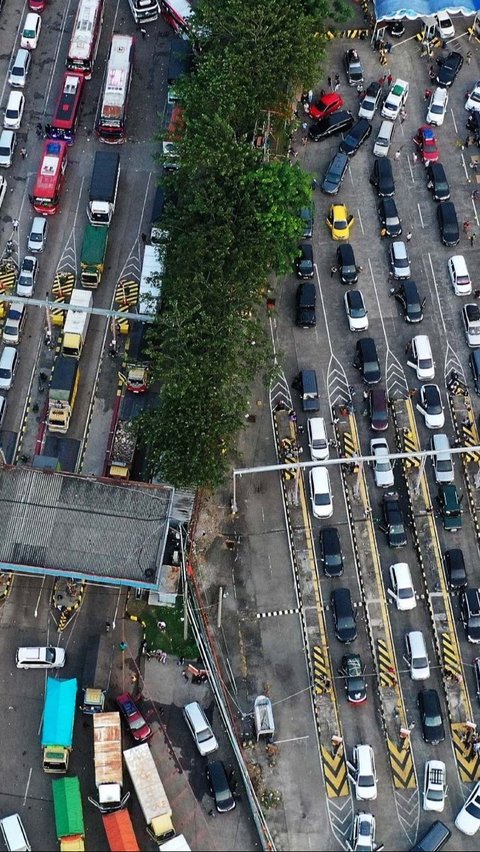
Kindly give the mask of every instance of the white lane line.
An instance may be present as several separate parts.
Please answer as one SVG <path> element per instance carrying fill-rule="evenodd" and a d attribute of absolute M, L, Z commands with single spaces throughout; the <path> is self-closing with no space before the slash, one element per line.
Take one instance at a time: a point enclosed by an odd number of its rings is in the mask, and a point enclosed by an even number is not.
<path fill-rule="evenodd" d="M 479 221 L 475 203 L 474 200 L 473 196 L 472 199 L 472 204 L 474 216 L 477 226 L 479 225 Z"/>
<path fill-rule="evenodd" d="M 413 184 L 415 183 L 415 179 L 411 161 L 409 157 L 407 155 L 407 161 L 409 168 L 411 176 L 411 179 Z"/>
<path fill-rule="evenodd" d="M 458 130 L 453 109 L 450 110 L 452 117 L 453 123 L 455 131 L 455 132 L 458 136 Z"/>
<path fill-rule="evenodd" d="M 437 316 L 440 320 L 445 336 L 446 336 L 446 330 L 445 321 L 442 310 L 439 295 L 438 287 L 435 274 L 434 272 L 431 254 L 429 253 L 428 255 L 431 271 L 433 281 L 437 300 L 439 310 Z"/>
<path fill-rule="evenodd" d="M 425 226 L 422 215 L 420 205 L 420 203 L 417 203 L 418 213 L 419 211 L 419 216 L 422 228 L 423 230 L 425 227 Z"/>
<path fill-rule="evenodd" d="M 365 233 L 361 216 L 359 208 L 358 210 L 357 208 L 358 218 L 362 232 L 362 235 L 366 234 Z"/>
<path fill-rule="evenodd" d="M 29 771 L 29 773 L 26 787 L 23 802 L 23 806 L 25 806 L 31 779 L 32 771 L 32 766 Z"/>
<path fill-rule="evenodd" d="M 46 575 L 43 575 L 41 586 L 37 599 L 34 613 L 34 617 L 37 618 L 38 616 L 38 609 L 40 600 L 43 590 L 46 579 Z"/>
<path fill-rule="evenodd" d="M 462 151 L 461 155 L 461 159 L 463 167 L 467 181 L 469 181 L 469 173 L 466 165 L 464 155 Z"/>
<path fill-rule="evenodd" d="M 378 308 L 381 323 L 384 335 L 387 352 L 389 351 L 389 345 L 387 336 L 382 312 L 379 298 L 375 280 L 374 278 L 372 266 L 370 257 L 368 259 L 368 264 L 372 281 Z"/>

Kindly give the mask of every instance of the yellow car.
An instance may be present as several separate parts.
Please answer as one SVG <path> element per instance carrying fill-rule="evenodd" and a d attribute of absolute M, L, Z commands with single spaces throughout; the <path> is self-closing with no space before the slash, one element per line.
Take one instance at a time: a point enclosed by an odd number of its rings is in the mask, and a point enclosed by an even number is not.
<path fill-rule="evenodd" d="M 328 216 L 326 222 L 331 231 L 332 239 L 337 241 L 342 240 L 348 240 L 350 235 L 350 228 L 354 221 L 354 217 L 348 213 L 347 205 L 341 204 L 332 204 L 330 207 Z"/>

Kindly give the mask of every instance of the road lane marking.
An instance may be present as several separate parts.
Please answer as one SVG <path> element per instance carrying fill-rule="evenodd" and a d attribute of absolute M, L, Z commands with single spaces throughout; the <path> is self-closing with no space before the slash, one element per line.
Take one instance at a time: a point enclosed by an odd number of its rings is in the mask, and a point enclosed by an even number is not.
<path fill-rule="evenodd" d="M 24 796 L 23 802 L 23 806 L 25 806 L 28 794 L 29 787 L 30 785 L 33 767 L 30 767 L 27 783 Z"/>

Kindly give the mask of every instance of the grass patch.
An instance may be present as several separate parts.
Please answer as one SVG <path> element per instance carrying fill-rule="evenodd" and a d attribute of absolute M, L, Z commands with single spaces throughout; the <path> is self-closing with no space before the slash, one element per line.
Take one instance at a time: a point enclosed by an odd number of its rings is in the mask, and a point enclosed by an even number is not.
<path fill-rule="evenodd" d="M 145 630 L 146 646 L 147 651 L 161 649 L 167 653 L 190 660 L 196 660 L 199 654 L 195 641 L 189 628 L 187 641 L 183 637 L 184 626 L 183 615 L 183 598 L 177 597 L 175 607 L 150 606 L 144 601 L 137 601 L 131 597 L 127 604 L 127 610 L 130 615 L 135 615 L 146 624 Z M 157 622 L 165 622 L 167 628 L 160 630 L 157 626 Z"/>

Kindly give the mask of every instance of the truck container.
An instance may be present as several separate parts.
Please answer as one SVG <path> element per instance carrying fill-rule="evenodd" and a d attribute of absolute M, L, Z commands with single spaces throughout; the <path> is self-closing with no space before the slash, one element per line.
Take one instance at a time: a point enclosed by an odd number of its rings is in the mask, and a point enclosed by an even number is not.
<path fill-rule="evenodd" d="M 146 822 L 149 835 L 158 843 L 168 840 L 176 835 L 172 822 L 172 811 L 155 763 L 149 745 L 146 743 L 124 751 L 124 756 L 127 767 Z"/>
<path fill-rule="evenodd" d="M 73 742 L 73 729 L 77 688 L 77 678 L 67 680 L 48 677 L 46 690 L 43 717 L 41 743 L 43 754 L 43 768 L 45 772 L 54 773 L 65 773 L 68 768 L 69 758 Z"/>
<path fill-rule="evenodd" d="M 185 839 L 184 835 L 178 835 L 162 845 L 161 843 L 159 847 L 160 852 L 190 852 L 190 847 Z"/>
<path fill-rule="evenodd" d="M 96 227 L 88 223 L 85 230 L 82 244 L 80 265 L 81 267 L 81 282 L 84 287 L 91 289 L 96 289 L 100 283 L 104 268 L 108 239 L 109 231 L 107 227 Z"/>
<path fill-rule="evenodd" d="M 91 308 L 93 304 L 93 294 L 90 292 L 76 288 L 72 292 L 70 300 L 71 306 L 67 312 L 64 328 L 62 343 L 62 350 L 63 355 L 79 359 L 82 352 L 86 337 L 90 318 L 90 313 L 86 311 L 76 311 L 73 306 Z"/>
<path fill-rule="evenodd" d="M 120 172 L 120 157 L 118 153 L 113 151 L 96 151 L 89 193 L 87 211 L 88 219 L 93 226 L 109 226 L 113 216 L 117 195 Z"/>
<path fill-rule="evenodd" d="M 129 422 L 122 420 L 118 420 L 115 430 L 109 461 L 107 475 L 113 478 L 117 478 L 127 480 L 130 475 L 134 457 L 136 445 L 136 437 Z"/>
<path fill-rule="evenodd" d="M 104 708 L 106 692 L 109 684 L 113 653 L 113 644 L 110 638 L 106 634 L 99 636 L 93 636 L 89 638 L 84 661 L 82 679 L 83 701 L 81 708 L 84 714 L 91 715 L 102 712 Z"/>
<path fill-rule="evenodd" d="M 120 716 L 118 712 L 101 713 L 95 715 L 93 719 L 94 735 L 94 750 L 95 782 L 97 789 L 98 801 L 89 796 L 89 801 L 93 804 L 104 814 L 124 807 L 129 797 L 129 793 L 122 796 L 123 775 L 122 766 L 122 738 Z"/>
<path fill-rule="evenodd" d="M 61 852 L 81 852 L 85 849 L 84 840 L 84 824 L 80 785 L 78 777 L 72 776 L 52 781 L 52 787 L 56 832 Z"/>
<path fill-rule="evenodd" d="M 161 284 L 164 266 L 161 250 L 155 245 L 145 245 L 141 274 L 138 309 L 140 314 L 155 314 L 160 306 L 161 294 Z"/>
<path fill-rule="evenodd" d="M 178 99 L 175 89 L 175 83 L 184 75 L 188 74 L 190 70 L 193 58 L 193 48 L 191 42 L 180 37 L 175 37 L 170 44 L 170 50 L 167 74 L 167 83 L 168 87 L 167 100 L 170 104 L 175 103 Z"/>
<path fill-rule="evenodd" d="M 68 430 L 77 392 L 80 373 L 77 360 L 60 354 L 55 361 L 49 386 L 48 397 L 47 427 L 49 431 L 65 434 Z"/>
<path fill-rule="evenodd" d="M 128 810 L 122 809 L 102 816 L 104 826 L 109 846 L 110 852 L 139 852 L 139 848 L 134 831 Z"/>

